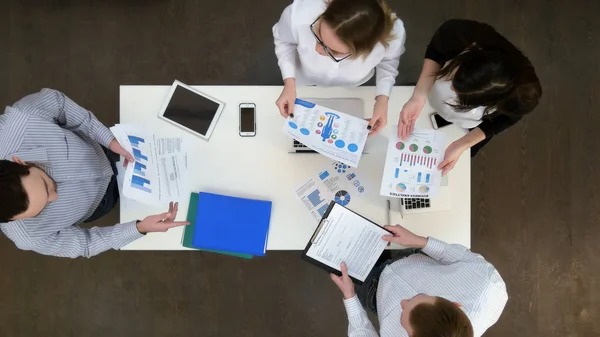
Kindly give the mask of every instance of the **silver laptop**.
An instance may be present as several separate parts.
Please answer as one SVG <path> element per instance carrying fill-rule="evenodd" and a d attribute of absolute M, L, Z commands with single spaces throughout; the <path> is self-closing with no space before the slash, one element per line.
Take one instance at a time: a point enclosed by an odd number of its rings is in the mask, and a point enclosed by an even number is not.
<path fill-rule="evenodd" d="M 442 178 L 439 192 L 435 197 L 429 198 L 398 198 L 400 205 L 402 214 L 405 215 L 417 213 L 440 211 L 446 211 L 451 209 L 451 203 L 450 188 L 448 182 L 448 174 Z"/>
<path fill-rule="evenodd" d="M 303 100 L 310 102 L 357 117 L 358 118 L 365 118 L 364 113 L 364 101 L 359 98 L 300 98 Z M 317 152 L 307 147 L 299 141 L 292 139 L 290 143 L 289 153 L 295 154 L 296 153 L 317 153 Z M 369 141 L 368 139 L 363 150 L 363 154 L 369 153 Z"/>

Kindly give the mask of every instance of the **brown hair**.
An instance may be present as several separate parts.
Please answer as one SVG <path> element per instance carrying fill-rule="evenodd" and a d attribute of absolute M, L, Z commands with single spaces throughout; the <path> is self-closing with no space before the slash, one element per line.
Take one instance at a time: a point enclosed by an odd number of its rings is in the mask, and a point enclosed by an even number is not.
<path fill-rule="evenodd" d="M 470 320 L 464 312 L 455 304 L 446 299 L 437 296 L 434 303 L 421 303 L 414 307 L 410 312 L 409 322 L 413 330 L 412 337 L 429 337 L 433 336 L 440 337 L 473 337 L 474 333 Z"/>
<path fill-rule="evenodd" d="M 30 173 L 30 169 L 35 166 L 31 164 L 23 165 L 7 160 L 0 160 L 0 189 L 3 194 L 7 196 L 0 204 L 0 223 L 5 223 L 11 221 L 11 219 L 24 212 L 29 208 L 29 197 L 25 189 L 22 184 L 22 178 L 28 176 Z"/>
<path fill-rule="evenodd" d="M 334 30 L 336 34 L 349 48 L 352 54 L 351 58 L 355 58 L 361 56 L 366 57 L 373 49 L 377 43 L 382 43 L 386 48 L 393 37 L 392 32 L 396 17 L 391 11 L 384 0 L 331 0 L 325 11 L 320 17 Z"/>

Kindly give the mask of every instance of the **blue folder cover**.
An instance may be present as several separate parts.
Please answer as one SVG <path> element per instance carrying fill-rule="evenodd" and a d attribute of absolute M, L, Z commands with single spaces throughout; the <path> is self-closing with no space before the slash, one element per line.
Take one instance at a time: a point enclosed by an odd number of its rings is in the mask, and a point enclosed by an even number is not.
<path fill-rule="evenodd" d="M 199 192 L 198 208 L 193 241 L 194 246 L 203 249 L 233 252 L 264 257 L 266 250 L 272 202 L 268 201 L 256 200 L 233 197 L 209 193 Z"/>

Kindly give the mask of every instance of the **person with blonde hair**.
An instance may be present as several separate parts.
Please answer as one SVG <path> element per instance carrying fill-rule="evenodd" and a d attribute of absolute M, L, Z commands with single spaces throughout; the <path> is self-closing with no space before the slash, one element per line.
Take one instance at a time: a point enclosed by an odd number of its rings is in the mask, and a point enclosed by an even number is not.
<path fill-rule="evenodd" d="M 284 10 L 278 23 L 273 26 L 275 49 L 284 82 L 284 88 L 276 103 L 282 116 L 293 116 L 293 111 L 297 85 L 339 86 L 358 86 L 366 82 L 376 73 L 376 84 L 374 110 L 369 126 L 372 135 L 379 132 L 387 123 L 388 100 L 398 72 L 399 58 L 403 54 L 406 34 L 403 23 L 389 8 L 383 0 L 296 0 Z"/>

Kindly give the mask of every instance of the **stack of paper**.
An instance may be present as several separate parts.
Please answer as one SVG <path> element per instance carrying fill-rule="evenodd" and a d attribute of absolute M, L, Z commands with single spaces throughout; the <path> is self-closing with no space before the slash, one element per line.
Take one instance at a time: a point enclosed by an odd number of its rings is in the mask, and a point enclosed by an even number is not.
<path fill-rule="evenodd" d="M 202 192 L 192 194 L 187 218 L 190 223 L 185 230 L 182 244 L 186 247 L 198 249 L 245 258 L 250 258 L 254 256 L 264 256 L 266 251 L 271 210 L 271 201 L 246 199 Z"/>

